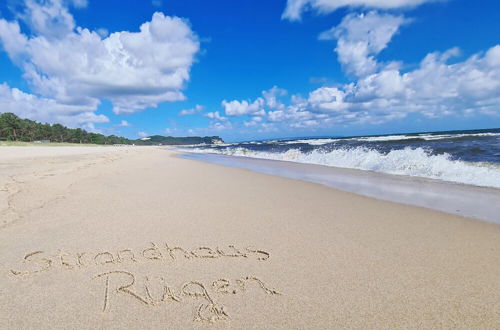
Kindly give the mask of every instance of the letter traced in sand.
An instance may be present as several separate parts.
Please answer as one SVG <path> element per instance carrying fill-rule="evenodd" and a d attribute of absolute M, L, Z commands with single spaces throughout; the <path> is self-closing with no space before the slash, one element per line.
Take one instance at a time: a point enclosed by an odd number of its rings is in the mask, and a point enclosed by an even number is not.
<path fill-rule="evenodd" d="M 240 279 L 237 280 L 237 282 L 240 286 L 243 292 L 244 291 L 246 290 L 246 286 L 249 281 L 253 281 L 257 282 L 260 286 L 267 294 L 274 295 L 281 295 L 281 293 L 274 289 L 270 289 L 266 287 L 264 282 L 263 282 L 259 279 L 253 276 L 247 276 L 247 277 Z"/>
<path fill-rule="evenodd" d="M 39 265 L 39 268 L 35 270 L 29 271 L 23 271 L 11 270 L 11 273 L 15 275 L 29 275 L 46 271 L 52 266 L 52 260 L 47 258 L 35 259 L 31 258 L 33 257 L 45 253 L 42 251 L 34 251 L 25 255 L 23 259 L 23 264 L 26 264 L 28 262 Z"/>
<path fill-rule="evenodd" d="M 83 257 L 88 253 L 84 252 L 81 252 L 83 253 L 77 253 L 77 262 L 79 266 L 80 267 L 86 266 L 85 265 L 82 260 L 83 260 Z"/>
<path fill-rule="evenodd" d="M 163 277 L 155 277 L 145 276 L 143 284 L 143 292 L 145 292 L 145 298 L 138 293 L 136 278 L 131 272 L 117 270 L 98 274 L 93 279 L 104 278 L 104 293 L 103 298 L 102 311 L 106 311 L 110 308 L 111 297 L 121 295 L 130 296 L 142 304 L 150 307 L 169 302 L 178 303 L 183 303 L 182 296 L 189 298 L 200 299 L 205 300 L 194 309 L 194 321 L 207 322 L 223 321 L 229 318 L 226 307 L 217 303 L 204 285 L 204 284 L 198 281 L 188 281 L 181 285 L 180 289 L 177 294 L 165 281 Z M 260 288 L 267 294 L 272 295 L 282 295 L 277 290 L 268 288 L 264 282 L 254 276 L 247 276 L 234 281 L 240 286 L 242 293 L 247 289 L 247 283 L 257 283 Z M 237 294 L 237 290 L 231 288 L 231 281 L 224 279 L 219 279 L 211 283 L 215 294 Z"/>
<path fill-rule="evenodd" d="M 180 297 L 175 295 L 172 290 L 168 285 L 164 284 L 164 290 L 163 295 L 161 301 L 163 302 L 167 302 L 170 300 L 177 302 L 181 302 Z M 161 279 L 162 283 L 165 283 L 165 281 L 162 277 Z"/>
<path fill-rule="evenodd" d="M 230 285 L 230 281 L 225 279 L 218 279 L 212 283 L 212 287 L 213 287 L 215 292 L 217 293 L 226 294 L 231 294 L 229 293 L 235 294 L 237 293 L 236 290 L 232 290 L 228 289 Z"/>
<path fill-rule="evenodd" d="M 78 258 L 71 258 L 72 256 L 71 254 L 65 253 L 59 250 L 57 255 L 59 258 L 61 265 L 62 266 L 67 269 L 73 269 L 74 267 L 78 267 Z M 72 262 L 68 261 L 72 259 L 74 259 L 74 263 L 70 263 Z"/>
<path fill-rule="evenodd" d="M 269 253 L 266 252 L 261 250 L 250 248 L 252 247 L 248 247 L 245 249 L 249 252 L 254 253 L 258 255 L 259 255 L 258 260 L 262 260 L 260 261 L 266 260 L 270 257 Z"/>
<path fill-rule="evenodd" d="M 163 258 L 163 256 L 159 248 L 152 242 L 150 243 L 152 246 L 152 247 L 144 249 L 142 252 L 143 257 L 150 260 L 162 260 Z"/>
<path fill-rule="evenodd" d="M 173 260 L 176 260 L 176 257 L 174 252 L 179 251 L 183 253 L 184 258 L 191 258 L 194 256 L 192 255 L 184 249 L 180 247 L 169 247 L 169 246 L 166 242 L 165 246 L 170 256 Z"/>
<path fill-rule="evenodd" d="M 94 260 L 97 266 L 98 265 L 111 264 L 115 263 L 115 260 L 113 254 L 109 252 L 102 252 L 95 255 Z"/>
<path fill-rule="evenodd" d="M 228 247 L 232 250 L 233 250 L 234 253 L 228 253 L 222 250 L 218 247 L 217 246 L 217 251 L 219 254 L 220 255 L 226 257 L 243 257 L 247 258 L 247 255 L 238 250 L 234 245 L 229 245 Z"/>
<path fill-rule="evenodd" d="M 217 258 L 221 256 L 218 254 L 213 250 L 209 247 L 199 247 L 191 251 L 191 255 L 192 253 L 195 257 L 202 258 Z"/>
<path fill-rule="evenodd" d="M 122 293 L 127 294 L 131 296 L 144 304 L 149 305 L 150 303 L 135 292 L 130 289 L 134 284 L 135 280 L 134 275 L 128 272 L 124 271 L 112 271 L 110 272 L 103 273 L 93 277 L 95 278 L 106 277 L 106 281 L 104 298 L 103 311 L 107 311 L 106 310 L 108 306 L 109 296 L 109 281 L 111 274 L 115 277 L 122 275 L 125 284 L 117 287 L 114 291 L 116 293 Z"/>
<path fill-rule="evenodd" d="M 133 251 L 129 249 L 125 249 L 120 251 L 117 253 L 117 261 L 121 263 L 122 262 L 126 260 L 130 260 L 133 262 L 137 262 Z"/>

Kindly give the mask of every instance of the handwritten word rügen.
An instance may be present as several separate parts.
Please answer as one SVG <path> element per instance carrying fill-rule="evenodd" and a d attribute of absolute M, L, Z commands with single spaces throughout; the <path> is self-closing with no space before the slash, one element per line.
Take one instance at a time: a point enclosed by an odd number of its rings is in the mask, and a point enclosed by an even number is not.
<path fill-rule="evenodd" d="M 136 275 L 126 271 L 116 270 L 95 275 L 94 279 L 101 279 L 104 285 L 104 289 L 102 310 L 107 312 L 113 300 L 119 297 L 125 298 L 128 297 L 130 301 L 134 301 L 140 304 L 150 307 L 156 306 L 167 303 L 181 303 L 190 298 L 202 299 L 203 303 L 199 304 L 195 309 L 195 314 L 194 321 L 205 321 L 210 322 L 227 320 L 229 316 L 225 306 L 216 303 L 213 294 L 210 294 L 208 288 L 202 283 L 198 281 L 189 281 L 182 284 L 178 290 L 174 290 L 170 285 L 168 285 L 163 277 L 157 277 L 153 280 L 150 276 L 144 276 L 142 281 L 138 283 Z M 254 276 L 247 276 L 232 281 L 225 279 L 219 279 L 213 282 L 211 286 L 214 294 L 229 294 L 234 295 L 245 292 L 247 288 L 251 286 L 262 289 L 267 295 L 282 295 L 277 290 L 269 288 L 263 281 Z"/>

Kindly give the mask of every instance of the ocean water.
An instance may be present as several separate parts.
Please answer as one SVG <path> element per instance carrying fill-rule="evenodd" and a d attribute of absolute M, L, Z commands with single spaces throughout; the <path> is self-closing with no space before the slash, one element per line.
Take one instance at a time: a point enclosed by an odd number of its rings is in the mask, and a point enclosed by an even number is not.
<path fill-rule="evenodd" d="M 372 136 L 311 138 L 258 141 L 186 147 L 182 150 L 193 153 L 204 153 L 276 160 L 379 172 L 393 174 L 427 178 L 477 186 L 500 188 L 500 129 L 453 131 Z"/>

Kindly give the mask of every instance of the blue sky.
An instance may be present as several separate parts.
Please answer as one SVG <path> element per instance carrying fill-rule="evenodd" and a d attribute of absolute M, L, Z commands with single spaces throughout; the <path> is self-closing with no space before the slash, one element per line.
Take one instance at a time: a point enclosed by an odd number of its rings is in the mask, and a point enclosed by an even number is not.
<path fill-rule="evenodd" d="M 500 3 L 494 0 L 477 2 L 462 0 L 433 1 L 425 0 L 299 0 L 279 1 L 250 0 L 228 1 L 176 0 L 133 1 L 97 0 L 9 0 L 0 5 L 0 111 L 10 111 L 24 117 L 134 138 L 145 135 L 219 135 L 229 141 L 301 136 L 353 135 L 438 130 L 500 127 Z"/>

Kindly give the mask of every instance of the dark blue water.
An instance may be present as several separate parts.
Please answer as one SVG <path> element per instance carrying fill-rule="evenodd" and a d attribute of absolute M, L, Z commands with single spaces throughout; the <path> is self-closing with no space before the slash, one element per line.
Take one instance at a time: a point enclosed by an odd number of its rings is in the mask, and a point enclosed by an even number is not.
<path fill-rule="evenodd" d="M 389 135 L 327 138 L 273 140 L 256 142 L 245 142 L 226 145 L 204 147 L 207 151 L 211 150 L 217 153 L 226 150 L 241 148 L 261 152 L 283 153 L 291 149 L 297 149 L 304 153 L 319 150 L 326 152 L 341 148 L 352 149 L 359 147 L 375 150 L 385 155 L 391 151 L 409 148 L 413 149 L 422 148 L 432 155 L 449 154 L 451 159 L 472 162 L 485 162 L 500 163 L 500 128 L 498 129 L 454 131 Z"/>
<path fill-rule="evenodd" d="M 195 146 L 184 150 L 200 153 L 209 153 L 276 160 L 375 171 L 401 175 L 416 176 L 481 186 L 500 188 L 500 129 L 490 129 L 486 130 L 475 130 L 419 133 L 370 136 L 272 140 L 247 142 L 217 145 Z"/>

